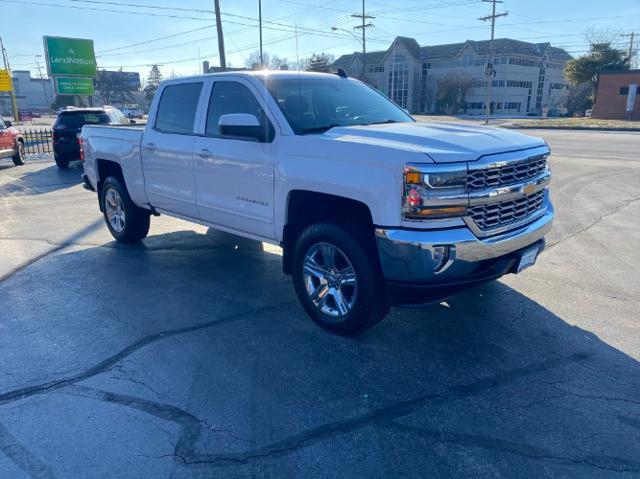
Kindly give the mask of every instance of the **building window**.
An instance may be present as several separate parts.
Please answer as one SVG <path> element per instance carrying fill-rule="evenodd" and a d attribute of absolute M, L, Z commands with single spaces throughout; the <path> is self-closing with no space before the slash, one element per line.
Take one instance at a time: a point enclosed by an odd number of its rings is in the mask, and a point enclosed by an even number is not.
<path fill-rule="evenodd" d="M 384 72 L 384 66 L 374 66 L 372 67 L 368 67 L 368 72 L 371 73 L 380 73 Z"/>
<path fill-rule="evenodd" d="M 392 59 L 391 71 L 389 73 L 389 87 L 390 97 L 395 103 L 403 108 L 408 108 L 409 72 L 409 65 L 406 59 L 403 55 L 395 55 Z"/>
<path fill-rule="evenodd" d="M 629 91 L 629 87 L 627 86 L 623 87 L 620 87 L 619 92 L 620 95 L 628 95 Z"/>

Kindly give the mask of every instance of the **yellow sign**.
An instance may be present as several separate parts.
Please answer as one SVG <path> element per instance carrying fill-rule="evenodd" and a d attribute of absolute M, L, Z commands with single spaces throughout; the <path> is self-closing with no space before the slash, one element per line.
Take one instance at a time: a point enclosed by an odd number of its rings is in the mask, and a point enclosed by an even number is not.
<path fill-rule="evenodd" d="M 13 88 L 12 87 L 12 82 L 7 70 L 4 70 L 0 69 L 0 92 L 11 92 Z"/>

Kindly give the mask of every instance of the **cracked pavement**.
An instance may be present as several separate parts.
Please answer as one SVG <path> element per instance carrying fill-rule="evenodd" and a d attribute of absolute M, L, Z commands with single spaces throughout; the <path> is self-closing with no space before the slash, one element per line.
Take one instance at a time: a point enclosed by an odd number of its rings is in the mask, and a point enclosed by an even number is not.
<path fill-rule="evenodd" d="M 640 477 L 640 180 L 639 133 L 543 131 L 538 133 L 552 145 L 553 195 L 558 216 L 545 251 L 534 268 L 464 292 L 441 304 L 422 309 L 394 309 L 382 323 L 357 338 L 336 337 L 317 328 L 299 307 L 289 278 L 281 274 L 280 249 L 166 217 L 153 218 L 150 236 L 137 246 L 115 245 L 104 226 L 94 195 L 80 187 L 80 165 L 61 172 L 49 161 L 38 160 L 19 168 L 0 163 L 0 477 L 68 478 L 351 477 Z"/>

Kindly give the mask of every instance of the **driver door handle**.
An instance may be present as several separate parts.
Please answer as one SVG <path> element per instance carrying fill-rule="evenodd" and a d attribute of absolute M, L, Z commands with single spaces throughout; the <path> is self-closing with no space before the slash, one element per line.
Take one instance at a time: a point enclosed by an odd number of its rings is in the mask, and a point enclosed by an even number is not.
<path fill-rule="evenodd" d="M 198 154 L 201 158 L 209 158 L 213 155 L 212 154 L 210 150 L 206 148 L 201 148 Z"/>
<path fill-rule="evenodd" d="M 157 147 L 155 143 L 145 143 L 147 144 L 143 145 L 144 149 L 151 151 L 153 151 L 157 149 Z"/>

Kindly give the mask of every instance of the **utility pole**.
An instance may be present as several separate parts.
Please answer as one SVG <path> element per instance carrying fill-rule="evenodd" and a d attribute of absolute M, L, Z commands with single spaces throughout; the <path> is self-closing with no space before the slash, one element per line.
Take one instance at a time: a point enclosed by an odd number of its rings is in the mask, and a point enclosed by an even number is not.
<path fill-rule="evenodd" d="M 42 68 L 38 60 L 37 56 L 36 55 L 35 60 L 39 74 L 39 78 L 40 78 L 44 96 L 47 106 L 47 110 L 50 111 L 51 107 L 51 103 L 49 99 L 45 84 L 44 78 L 42 72 Z"/>
<path fill-rule="evenodd" d="M 620 35 L 623 37 L 626 37 L 630 39 L 628 54 L 628 57 L 630 68 L 632 68 L 632 60 L 634 56 L 634 52 L 633 48 L 635 35 L 638 34 L 635 32 L 631 32 L 629 33 Z"/>
<path fill-rule="evenodd" d="M 486 102 L 487 102 L 485 110 L 486 111 L 485 124 L 489 123 L 491 107 L 492 82 L 496 75 L 496 72 L 493 65 L 494 61 L 493 57 L 494 53 L 494 46 L 495 24 L 496 19 L 500 17 L 507 16 L 508 12 L 503 12 L 496 15 L 496 4 L 504 2 L 501 0 L 482 0 L 483 2 L 492 3 L 492 14 L 484 17 L 479 18 L 479 20 L 484 21 L 491 20 L 491 33 L 489 57 L 485 71 L 485 75 L 487 76 L 487 91 Z"/>
<path fill-rule="evenodd" d="M 263 47 L 262 26 L 262 15 L 261 0 L 258 0 L 259 14 L 259 45 L 260 61 L 260 65 L 261 69 L 264 68 Z"/>
<path fill-rule="evenodd" d="M 220 66 L 224 71 L 226 68 L 226 63 L 224 41 L 222 27 L 221 16 L 220 11 L 219 0 L 214 0 L 217 33 L 219 54 L 220 60 Z"/>
<path fill-rule="evenodd" d="M 12 85 L 12 88 L 10 92 L 12 103 L 13 116 L 16 123 L 20 120 L 19 116 L 19 112 L 15 95 L 15 88 L 13 85 L 13 81 L 10 67 L 7 53 L 2 41 L 2 39 L 0 36 L 0 48 L 3 57 L 4 67 L 8 75 Z"/>
<path fill-rule="evenodd" d="M 365 80 L 366 72 L 366 28 L 372 27 L 374 26 L 371 22 L 367 23 L 367 20 L 374 19 L 375 17 L 366 14 L 365 7 L 365 0 L 362 0 L 362 12 L 359 14 L 353 14 L 352 17 L 357 18 L 361 18 L 362 22 L 361 25 L 355 26 L 354 29 L 362 29 L 362 44 L 363 66 L 361 77 L 362 80 Z"/>

